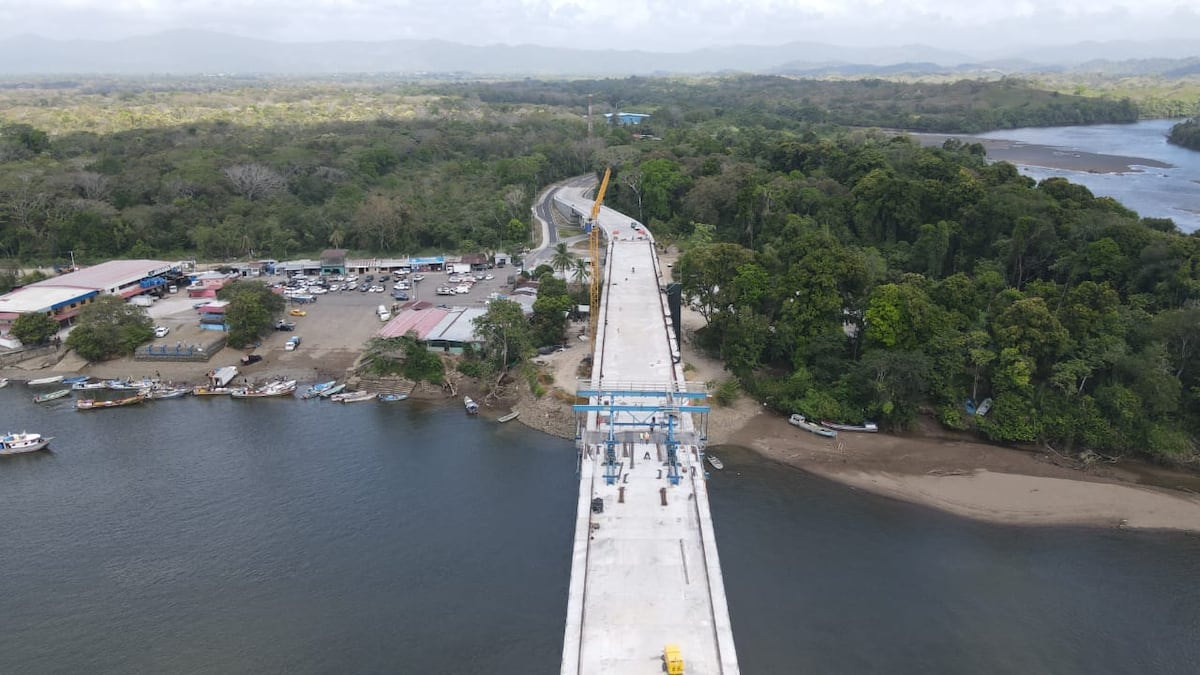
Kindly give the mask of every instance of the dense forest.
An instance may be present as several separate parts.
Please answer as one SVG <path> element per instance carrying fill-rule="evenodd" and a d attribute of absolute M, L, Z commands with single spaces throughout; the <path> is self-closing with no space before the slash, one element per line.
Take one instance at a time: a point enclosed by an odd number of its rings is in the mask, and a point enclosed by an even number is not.
<path fill-rule="evenodd" d="M 654 113 L 659 125 L 669 127 L 718 119 L 742 125 L 784 129 L 797 123 L 884 127 L 926 132 L 973 133 L 1005 128 L 1133 122 L 1139 118 L 1138 106 L 1129 98 L 1085 97 L 1040 89 L 1023 80 L 1011 78 L 996 81 L 966 80 L 950 83 L 910 83 L 877 79 L 841 81 L 746 75 L 707 79 L 640 78 L 547 82 L 532 80 L 503 83 L 469 83 L 442 87 L 447 92 L 459 91 L 492 103 L 585 106 L 589 94 L 606 108 L 628 107 Z"/>
<path fill-rule="evenodd" d="M 624 159 L 611 188 L 612 204 L 647 221 L 653 231 L 680 238 L 686 251 L 673 272 L 708 324 L 695 338 L 720 355 L 750 393 L 779 410 L 853 422 L 871 418 L 902 429 L 927 409 L 952 429 L 976 426 L 995 441 L 1050 443 L 1063 450 L 1088 448 L 1104 453 L 1139 452 L 1183 460 L 1195 458 L 1200 409 L 1200 237 L 1181 235 L 1170 220 L 1141 219 L 1111 199 L 1094 197 L 1087 189 L 1056 177 L 1037 184 L 1006 163 L 986 164 L 981 147 L 950 141 L 942 148 L 921 148 L 905 137 L 858 131 L 829 138 L 759 129 L 725 136 L 680 131 L 643 156 Z M 967 416 L 963 401 L 995 399 L 988 417 Z"/>
<path fill-rule="evenodd" d="M 1173 144 L 1190 149 L 1200 151 L 1200 118 L 1193 118 L 1172 126 L 1168 136 L 1168 141 Z"/>

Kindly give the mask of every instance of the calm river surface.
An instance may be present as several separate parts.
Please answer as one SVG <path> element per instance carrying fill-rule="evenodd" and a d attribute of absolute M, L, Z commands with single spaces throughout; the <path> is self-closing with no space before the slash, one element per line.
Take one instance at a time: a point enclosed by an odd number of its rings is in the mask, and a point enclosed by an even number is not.
<path fill-rule="evenodd" d="M 1087 187 L 1096 195 L 1113 197 L 1142 216 L 1172 218 L 1182 231 L 1189 232 L 1200 229 L 1200 176 L 1200 153 L 1166 143 L 1166 135 L 1176 120 L 1149 120 L 1131 124 L 1122 124 L 1001 130 L 980 134 L 979 138 L 1004 139 L 1077 151 L 1151 159 L 1171 165 L 1171 168 L 1136 167 L 1137 171 L 1118 174 L 1079 172 L 1022 165 L 1022 172 L 1038 180 L 1054 176 L 1061 176 Z"/>
<path fill-rule="evenodd" d="M 24 384 L 0 390 L 0 430 L 33 430 L 55 436 L 54 451 L 0 460 L 0 673 L 480 673 L 521 675 L 558 672 L 577 491 L 572 444 L 516 426 L 465 417 L 457 406 L 185 398 L 123 409 L 76 413 L 68 400 L 35 407 Z M 740 658 L 744 673 L 1200 673 L 1200 536 L 1073 529 L 1020 529 L 984 525 L 856 492 L 759 459 L 748 452 L 725 449 L 726 470 L 712 479 L 712 503 Z"/>

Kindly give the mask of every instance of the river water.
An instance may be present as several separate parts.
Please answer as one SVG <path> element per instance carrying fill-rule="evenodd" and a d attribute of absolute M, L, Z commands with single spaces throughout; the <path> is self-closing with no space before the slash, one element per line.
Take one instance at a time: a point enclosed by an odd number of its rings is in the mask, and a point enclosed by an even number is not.
<path fill-rule="evenodd" d="M 1054 176 L 1060 176 L 1087 187 L 1095 194 L 1114 198 L 1143 217 L 1172 218 L 1183 232 L 1200 230 L 1200 174 L 1200 153 L 1166 143 L 1166 135 L 1177 120 L 1147 120 L 1132 124 L 1119 124 L 1003 130 L 980 134 L 978 138 L 1011 140 L 1073 151 L 1151 159 L 1171 166 L 1164 168 L 1133 165 L 1136 171 L 1119 173 L 1097 173 L 1019 165 L 1023 174 L 1039 180 Z"/>
<path fill-rule="evenodd" d="M 22 384 L 0 390 L 0 428 L 55 435 L 54 451 L 0 460 L 0 673 L 480 673 L 521 675 L 558 672 L 578 486 L 572 444 L 527 429 L 464 416 L 459 407 L 407 403 L 338 405 L 323 401 L 186 399 L 113 410 L 75 412 L 66 400 L 35 407 Z M 722 449 L 727 468 L 711 481 L 712 504 L 740 659 L 744 673 L 1196 673 L 1200 667 L 1200 536 L 1063 528 L 1008 528 L 976 523 L 851 490 L 733 449 Z"/>

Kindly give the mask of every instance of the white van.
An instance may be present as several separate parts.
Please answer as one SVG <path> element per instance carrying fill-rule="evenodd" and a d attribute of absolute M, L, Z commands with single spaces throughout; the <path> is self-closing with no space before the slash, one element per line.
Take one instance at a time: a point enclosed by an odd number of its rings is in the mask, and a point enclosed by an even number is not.
<path fill-rule="evenodd" d="M 377 309 L 377 313 L 378 317 L 381 322 L 386 322 L 391 319 L 391 315 L 386 306 L 381 304 Z"/>

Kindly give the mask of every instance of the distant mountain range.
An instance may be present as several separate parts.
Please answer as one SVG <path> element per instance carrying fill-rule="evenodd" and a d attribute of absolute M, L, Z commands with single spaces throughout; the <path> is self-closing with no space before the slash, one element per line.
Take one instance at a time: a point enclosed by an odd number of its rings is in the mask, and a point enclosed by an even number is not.
<path fill-rule="evenodd" d="M 179 30 L 112 41 L 61 40 L 25 35 L 0 40 L 0 75 L 67 74 L 212 74 L 457 73 L 475 75 L 631 75 L 742 72 L 853 76 L 950 73 L 979 71 L 1038 72 L 1095 68 L 1120 69 L 1132 58 L 1142 66 L 1128 66 L 1135 74 L 1196 73 L 1200 62 L 1200 43 L 1192 41 L 1082 43 L 1072 46 L 1022 49 L 1019 55 L 994 54 L 984 58 L 922 45 L 858 48 L 802 41 L 772 46 L 730 46 L 671 53 L 636 50 L 591 50 L 523 45 L 472 46 L 437 40 L 396 40 L 373 42 L 335 41 L 311 43 L 284 43 L 203 31 Z"/>

